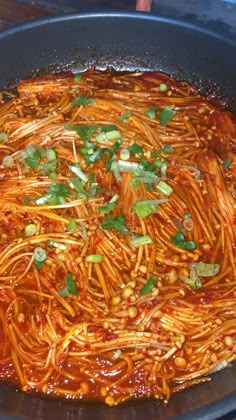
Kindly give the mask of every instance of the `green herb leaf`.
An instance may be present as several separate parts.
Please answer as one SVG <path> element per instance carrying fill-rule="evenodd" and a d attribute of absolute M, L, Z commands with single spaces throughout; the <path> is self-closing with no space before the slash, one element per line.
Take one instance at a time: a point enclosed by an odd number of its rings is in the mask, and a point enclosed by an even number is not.
<path fill-rule="evenodd" d="M 68 232 L 72 232 L 70 233 L 76 232 L 77 228 L 76 220 L 72 219 L 72 221 L 71 219 L 68 225 L 68 229 L 67 227 Z"/>
<path fill-rule="evenodd" d="M 155 119 L 156 117 L 156 111 L 159 110 L 159 106 L 152 106 L 144 113 L 152 119 Z"/>
<path fill-rule="evenodd" d="M 123 214 L 121 214 L 114 217 L 108 216 L 110 215 L 105 216 L 101 224 L 101 227 L 106 230 L 115 230 L 120 232 L 124 234 L 124 235 L 128 235 L 130 233 L 129 229 L 125 226 L 125 218 Z"/>
<path fill-rule="evenodd" d="M 137 158 L 139 155 L 143 155 L 144 152 L 142 147 L 137 144 L 132 144 L 129 149 L 131 154 L 135 155 Z"/>
<path fill-rule="evenodd" d="M 169 201 L 168 199 L 157 199 L 155 200 L 144 200 L 136 202 L 132 207 L 135 211 L 136 213 L 141 219 L 146 217 L 154 213 L 156 213 L 159 211 L 158 210 L 157 206 L 162 203 L 165 203 Z"/>
<path fill-rule="evenodd" d="M 80 105 L 84 106 L 86 105 L 93 104 L 95 103 L 95 99 L 94 98 L 90 98 L 83 96 L 82 96 L 75 98 L 75 100 L 70 104 L 75 105 Z"/>
<path fill-rule="evenodd" d="M 154 277 L 150 277 L 147 281 L 145 285 L 142 288 L 140 292 L 141 295 L 143 296 L 151 292 L 154 287 L 155 287 L 157 282 L 155 278 Z"/>
<path fill-rule="evenodd" d="M 167 106 L 161 111 L 160 116 L 160 123 L 161 125 L 165 125 L 169 123 L 173 117 L 175 115 L 176 111 L 172 109 L 168 106 Z"/>

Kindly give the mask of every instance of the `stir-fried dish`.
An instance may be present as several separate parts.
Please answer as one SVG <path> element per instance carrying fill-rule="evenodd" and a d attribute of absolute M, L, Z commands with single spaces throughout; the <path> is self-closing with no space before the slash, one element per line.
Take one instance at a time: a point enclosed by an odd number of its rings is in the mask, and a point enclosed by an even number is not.
<path fill-rule="evenodd" d="M 161 73 L 130 73 L 96 72 L 92 70 L 82 74 L 63 74 L 24 80 L 19 83 L 16 93 L 1 91 L 0 101 L 0 379 L 30 393 L 40 392 L 51 396 L 75 399 L 102 399 L 110 406 L 131 398 L 153 397 L 167 402 L 172 394 L 189 386 L 210 380 L 211 374 L 230 365 L 236 357 L 236 119 L 234 115 L 199 94 L 195 88 Z"/>

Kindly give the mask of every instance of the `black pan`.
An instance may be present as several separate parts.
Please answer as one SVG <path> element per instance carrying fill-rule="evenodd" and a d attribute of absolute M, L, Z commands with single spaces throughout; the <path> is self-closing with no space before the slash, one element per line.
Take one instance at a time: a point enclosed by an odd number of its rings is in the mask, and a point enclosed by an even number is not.
<path fill-rule="evenodd" d="M 212 32 L 204 28 L 175 20 L 134 13 L 93 13 L 95 14 L 68 15 L 31 22 L 0 33 L 0 86 L 2 87 L 27 75 L 37 74 L 42 67 L 46 71 L 57 71 L 68 69 L 75 71 L 82 70 L 95 66 L 100 69 L 105 69 L 109 66 L 119 70 L 160 70 L 168 73 L 179 79 L 185 79 L 193 83 L 203 91 L 226 97 L 229 109 L 236 110 L 236 41 Z M 156 401 L 148 400 L 126 403 L 117 407 L 109 407 L 99 404 L 88 404 L 81 402 L 68 403 L 26 395 L 11 388 L 4 384 L 0 385 L 0 419 L 6 419 L 10 416 L 38 420 L 54 419 L 63 420 L 134 420 L 180 418 L 208 420 L 219 418 L 236 408 L 236 365 L 214 375 L 212 381 L 182 392 L 172 397 L 169 405 L 165 407 Z"/>

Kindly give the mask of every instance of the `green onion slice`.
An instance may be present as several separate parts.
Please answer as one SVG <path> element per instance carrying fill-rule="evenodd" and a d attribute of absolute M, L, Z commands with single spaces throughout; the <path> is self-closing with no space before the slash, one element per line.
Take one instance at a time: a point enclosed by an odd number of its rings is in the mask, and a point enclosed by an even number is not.
<path fill-rule="evenodd" d="M 133 144 L 129 147 L 131 148 L 129 149 L 131 154 L 137 157 L 140 157 L 138 156 L 143 155 L 144 151 L 142 147 L 137 144 Z"/>
<path fill-rule="evenodd" d="M 191 266 L 191 270 L 193 267 L 196 271 L 196 274 L 201 277 L 205 277 L 214 276 L 219 273 L 220 269 L 221 268 L 219 264 L 213 263 L 209 263 L 200 262 L 196 263 L 192 263 Z"/>
<path fill-rule="evenodd" d="M 166 182 L 162 181 L 160 181 L 157 185 L 156 187 L 160 193 L 161 193 L 168 196 L 172 194 L 173 192 L 173 190 L 171 186 L 169 186 Z"/>
<path fill-rule="evenodd" d="M 148 235 L 140 236 L 134 235 L 136 236 L 130 239 L 130 243 L 132 247 L 138 247 L 142 245 L 154 244 L 152 238 Z"/>
<path fill-rule="evenodd" d="M 193 166 L 186 165 L 176 164 L 175 166 L 185 169 L 193 171 L 195 174 L 195 178 L 193 179 L 198 180 L 200 178 L 201 174 L 200 170 L 197 168 Z"/>
<path fill-rule="evenodd" d="M 156 111 L 159 110 L 159 106 L 151 106 L 145 113 L 149 118 L 154 119 L 156 118 Z"/>
<path fill-rule="evenodd" d="M 167 89 L 167 85 L 165 83 L 161 83 L 159 87 L 159 88 L 161 92 L 165 92 Z"/>
<path fill-rule="evenodd" d="M 90 254 L 92 255 L 87 255 L 85 259 L 87 262 L 94 263 L 101 263 L 103 259 L 103 256 L 100 254 Z"/>
<path fill-rule="evenodd" d="M 88 175 L 83 172 L 79 164 L 80 163 L 76 163 L 72 165 L 68 165 L 69 168 L 71 172 L 72 172 L 79 177 L 82 181 L 87 182 L 88 180 Z"/>
<path fill-rule="evenodd" d="M 160 116 L 160 123 L 161 125 L 165 125 L 169 123 L 173 117 L 175 115 L 176 111 L 172 109 L 168 106 L 167 106 L 161 111 Z"/>
<path fill-rule="evenodd" d="M 76 232 L 77 228 L 76 220 L 74 219 L 70 220 L 70 221 L 68 225 L 68 229 L 67 227 L 68 232 L 72 232 L 70 233 Z"/>
<path fill-rule="evenodd" d="M 34 236 L 37 232 L 37 225 L 32 223 L 30 224 L 28 224 L 25 228 L 25 233 L 26 237 L 29 237 Z"/>
<path fill-rule="evenodd" d="M 49 245 L 64 251 L 67 250 L 67 245 L 64 244 L 60 242 L 52 240 L 48 240 L 48 243 Z"/>
<path fill-rule="evenodd" d="M 154 277 L 150 277 L 140 291 L 140 294 L 143 296 L 151 292 L 154 287 L 156 286 L 157 282 L 155 278 Z"/>
<path fill-rule="evenodd" d="M 39 269 L 42 267 L 45 262 L 47 258 L 47 253 L 45 249 L 41 247 L 36 247 L 34 250 L 34 255 L 33 253 L 34 258 L 33 260 L 36 267 Z"/>
<path fill-rule="evenodd" d="M 157 213 L 158 211 L 157 205 L 170 201 L 167 199 L 157 199 L 155 200 L 143 200 L 135 203 L 132 207 L 135 211 L 138 217 L 139 217 L 142 219 L 154 213 Z"/>
<path fill-rule="evenodd" d="M 227 157 L 223 165 L 224 169 L 229 169 L 229 168 L 231 165 L 233 161 L 234 160 L 230 157 Z"/>
<path fill-rule="evenodd" d="M 76 82 L 80 82 L 82 78 L 82 75 L 80 74 L 78 74 L 74 76 L 74 81 Z"/>
<path fill-rule="evenodd" d="M 75 296 L 78 296 L 78 292 L 76 284 L 71 273 L 67 273 L 69 274 L 66 274 L 66 284 L 65 288 L 64 288 L 57 293 L 62 297 L 66 297 L 69 294 L 71 294 Z"/>

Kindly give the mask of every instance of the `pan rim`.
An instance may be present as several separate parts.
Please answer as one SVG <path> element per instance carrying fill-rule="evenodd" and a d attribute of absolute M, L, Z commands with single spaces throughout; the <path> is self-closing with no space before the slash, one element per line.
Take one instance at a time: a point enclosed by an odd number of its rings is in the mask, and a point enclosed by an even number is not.
<path fill-rule="evenodd" d="M 17 24 L 0 32 L 0 40 L 18 33 L 19 32 L 30 30 L 39 27 L 50 24 L 54 24 L 63 22 L 80 20 L 104 18 L 131 19 L 135 18 L 149 22 L 157 22 L 169 24 L 174 26 L 193 30 L 215 38 L 228 44 L 235 48 L 236 48 L 236 40 L 229 36 L 213 30 L 209 29 L 205 26 L 198 23 L 192 23 L 183 19 L 171 18 L 167 16 L 162 16 L 140 12 L 132 11 L 134 12 L 106 11 L 102 11 L 68 13 L 44 17 Z"/>

